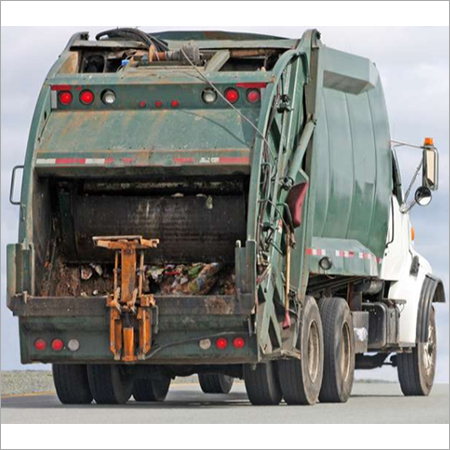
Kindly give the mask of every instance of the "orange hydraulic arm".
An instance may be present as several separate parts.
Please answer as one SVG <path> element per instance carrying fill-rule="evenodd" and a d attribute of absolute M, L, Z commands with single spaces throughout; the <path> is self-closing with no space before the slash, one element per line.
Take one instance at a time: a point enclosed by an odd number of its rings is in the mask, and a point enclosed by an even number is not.
<path fill-rule="evenodd" d="M 105 237 L 93 237 L 94 245 L 115 251 L 114 290 L 107 298 L 107 306 L 110 310 L 110 348 L 115 360 L 127 362 L 133 362 L 139 359 L 144 359 L 151 349 L 151 310 L 155 305 L 153 294 L 143 294 L 144 266 L 144 250 L 150 248 L 156 248 L 159 243 L 158 239 L 147 240 L 140 236 L 105 236 Z M 138 330 L 138 349 L 136 353 L 136 339 L 135 335 L 136 325 Z M 119 272 L 120 274 L 120 287 L 119 284 Z"/>

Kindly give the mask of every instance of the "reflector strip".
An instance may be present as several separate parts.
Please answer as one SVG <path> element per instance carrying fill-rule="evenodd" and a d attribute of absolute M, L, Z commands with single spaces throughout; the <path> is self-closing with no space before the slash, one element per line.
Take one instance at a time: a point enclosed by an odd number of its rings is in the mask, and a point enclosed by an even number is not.
<path fill-rule="evenodd" d="M 114 162 L 114 158 L 36 158 L 36 165 L 94 165 L 98 165 L 109 164 Z"/>
<path fill-rule="evenodd" d="M 221 157 L 220 156 L 219 161 L 221 164 L 248 164 L 251 162 L 250 161 L 249 157 Z"/>
<path fill-rule="evenodd" d="M 65 91 L 73 89 L 71 85 L 52 85 L 51 88 L 52 91 Z"/>
<path fill-rule="evenodd" d="M 87 159 L 81 158 L 56 158 L 56 164 L 85 164 L 86 160 Z"/>
<path fill-rule="evenodd" d="M 179 157 L 177 158 L 173 158 L 173 160 L 175 163 L 184 164 L 190 163 L 194 163 L 194 158 L 186 157 Z"/>
<path fill-rule="evenodd" d="M 351 251 L 343 251 L 338 250 L 334 253 L 336 253 L 336 256 L 340 257 L 349 258 L 353 258 L 355 256 L 355 252 Z"/>
<path fill-rule="evenodd" d="M 266 88 L 266 87 L 268 83 L 266 82 L 242 82 L 236 84 L 236 87 L 248 88 L 249 89 L 254 88 L 252 89 Z"/>
<path fill-rule="evenodd" d="M 382 264 L 382 258 L 377 258 L 374 254 L 367 252 L 358 252 L 357 254 L 360 259 L 375 260 L 378 264 Z M 327 252 L 325 249 L 306 248 L 306 254 L 312 256 L 326 256 Z M 335 250 L 334 252 L 336 257 L 349 258 L 353 258 L 357 255 L 354 251 Z"/>
<path fill-rule="evenodd" d="M 324 249 L 320 249 L 308 248 L 306 252 L 308 254 L 306 255 L 319 256 L 326 256 L 326 250 Z"/>
<path fill-rule="evenodd" d="M 97 165 L 110 164 L 114 163 L 116 159 L 111 157 L 106 158 L 36 158 L 36 165 Z M 249 157 L 202 157 L 198 159 L 191 157 L 177 157 L 173 159 L 174 163 L 181 164 L 213 164 L 246 165 L 250 163 Z M 126 164 L 132 164 L 136 163 L 136 158 L 123 157 L 117 160 Z"/>
<path fill-rule="evenodd" d="M 251 163 L 249 157 L 200 157 L 198 160 L 199 164 L 248 164 Z M 192 164 L 197 162 L 195 158 L 189 157 L 179 157 L 173 158 L 173 162 L 181 164 Z"/>

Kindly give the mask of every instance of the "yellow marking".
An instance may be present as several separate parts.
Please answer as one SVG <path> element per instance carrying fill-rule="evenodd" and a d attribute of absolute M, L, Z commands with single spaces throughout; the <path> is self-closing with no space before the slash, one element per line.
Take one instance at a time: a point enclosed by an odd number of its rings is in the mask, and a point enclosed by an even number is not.
<path fill-rule="evenodd" d="M 41 396 L 50 395 L 54 395 L 57 393 L 54 391 L 47 391 L 43 392 L 36 393 L 20 394 L 16 394 L 2 395 L 1 398 L 2 399 L 14 398 L 27 397 Z"/>

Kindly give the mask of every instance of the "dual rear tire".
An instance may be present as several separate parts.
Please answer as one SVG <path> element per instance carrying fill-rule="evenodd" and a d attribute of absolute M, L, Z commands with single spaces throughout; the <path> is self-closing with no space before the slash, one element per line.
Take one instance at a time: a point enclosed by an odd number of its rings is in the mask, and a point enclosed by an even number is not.
<path fill-rule="evenodd" d="M 61 403 L 69 405 L 84 405 L 89 404 L 93 401 L 93 396 L 89 385 L 87 369 L 87 365 L 75 364 L 53 364 L 52 369 L 54 382 L 57 395 Z"/>
<path fill-rule="evenodd" d="M 89 385 L 94 399 L 97 404 L 125 404 L 131 397 L 133 390 L 133 381 L 126 373 L 121 366 L 113 365 L 88 365 L 88 375 Z"/>
<path fill-rule="evenodd" d="M 168 377 L 161 377 L 163 378 L 147 379 L 137 379 L 134 381 L 133 394 L 134 399 L 139 402 L 160 402 L 164 401 L 168 393 L 170 386 L 172 380 Z"/>
<path fill-rule="evenodd" d="M 200 386 L 203 392 L 207 394 L 227 394 L 231 391 L 234 381 L 233 377 L 228 376 L 223 374 L 207 373 L 199 373 L 198 376 Z"/>
<path fill-rule="evenodd" d="M 297 347 L 301 355 L 301 360 L 287 360 L 278 362 L 278 368 L 281 387 L 285 401 L 291 405 L 311 405 L 317 403 L 322 385 L 324 366 L 324 337 L 320 312 L 316 301 L 309 296 L 305 301 L 302 320 Z"/>
<path fill-rule="evenodd" d="M 284 397 L 287 404 L 292 405 L 313 405 L 319 401 L 324 403 L 333 402 L 346 402 L 350 396 L 354 380 L 355 360 L 355 348 L 352 316 L 346 300 L 339 298 L 322 299 L 319 306 L 312 297 L 307 297 L 305 301 L 297 346 L 301 356 L 300 360 L 283 360 L 276 363 L 271 362 L 263 364 L 258 364 L 255 369 L 248 365 L 244 369 L 244 376 L 248 397 L 253 405 L 278 405 Z"/>
<path fill-rule="evenodd" d="M 319 304 L 324 332 L 324 375 L 322 387 L 319 398 L 322 403 L 343 403 L 347 402 L 351 394 L 354 381 L 355 361 L 355 347 L 353 321 L 351 312 L 347 303 L 344 299 L 340 298 L 323 299 Z"/>
<path fill-rule="evenodd" d="M 61 403 L 71 405 L 81 405 L 90 404 L 94 399 L 97 404 L 125 404 L 133 395 L 136 401 L 149 402 L 157 402 L 162 401 L 166 398 L 170 385 L 170 378 L 166 377 L 158 379 L 132 379 L 120 365 L 93 365 L 63 364 L 54 364 L 53 369 L 53 377 L 57 395 Z"/>

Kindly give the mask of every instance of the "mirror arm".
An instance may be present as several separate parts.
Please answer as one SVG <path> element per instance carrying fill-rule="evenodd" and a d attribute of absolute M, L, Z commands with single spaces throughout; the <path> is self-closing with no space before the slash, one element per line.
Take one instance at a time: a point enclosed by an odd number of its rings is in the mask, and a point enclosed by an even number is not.
<path fill-rule="evenodd" d="M 418 203 L 414 200 L 411 200 L 408 204 L 405 199 L 405 201 L 401 206 L 400 211 L 402 214 L 406 214 Z"/>
<path fill-rule="evenodd" d="M 423 160 L 421 160 L 420 163 L 416 169 L 415 173 L 413 177 L 405 194 L 405 203 L 406 203 L 410 194 L 412 188 L 422 168 L 423 164 Z"/>

